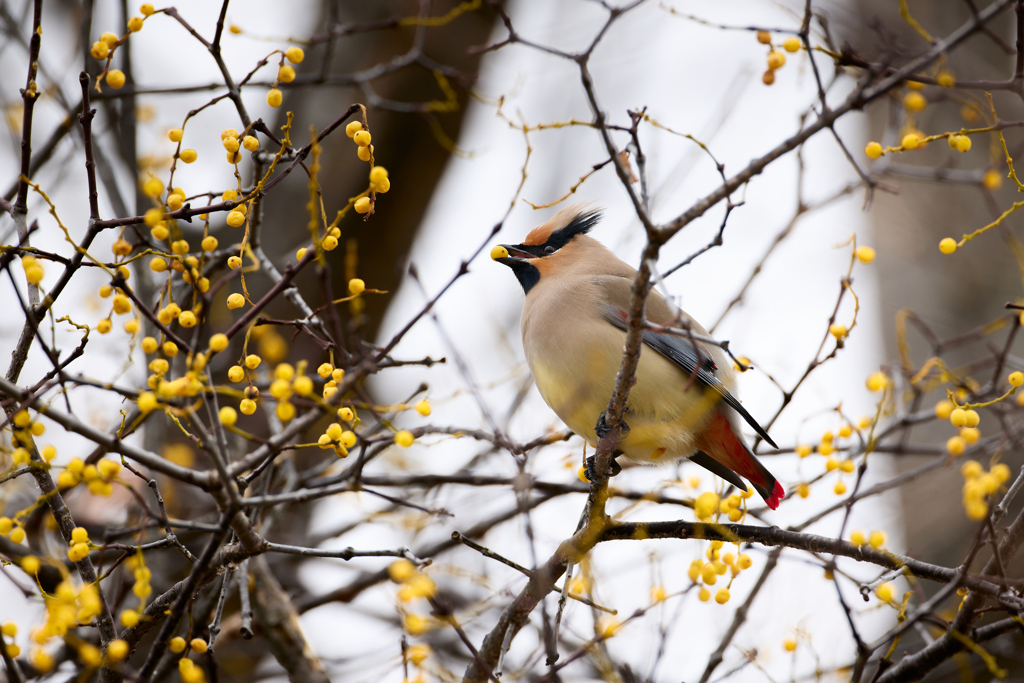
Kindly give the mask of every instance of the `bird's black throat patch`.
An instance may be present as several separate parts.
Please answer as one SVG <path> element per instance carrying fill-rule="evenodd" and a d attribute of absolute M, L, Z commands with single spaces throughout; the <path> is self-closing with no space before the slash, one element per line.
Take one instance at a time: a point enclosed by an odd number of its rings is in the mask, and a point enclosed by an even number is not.
<path fill-rule="evenodd" d="M 539 282 L 540 278 L 540 271 L 534 266 L 526 261 L 515 259 L 509 259 L 506 264 L 510 267 L 523 288 L 525 295 L 529 292 L 531 288 Z"/>

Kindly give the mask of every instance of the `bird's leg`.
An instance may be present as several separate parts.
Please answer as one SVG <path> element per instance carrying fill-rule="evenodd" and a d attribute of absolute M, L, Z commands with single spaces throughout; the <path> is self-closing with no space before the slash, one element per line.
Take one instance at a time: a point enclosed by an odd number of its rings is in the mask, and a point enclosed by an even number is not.
<path fill-rule="evenodd" d="M 602 412 L 600 415 L 595 427 L 595 432 L 599 441 L 613 435 L 613 431 L 618 432 L 614 435 L 616 439 L 616 443 L 621 442 L 629 434 L 630 430 L 629 426 L 621 419 L 619 425 L 615 430 L 607 421 L 606 412 Z"/>

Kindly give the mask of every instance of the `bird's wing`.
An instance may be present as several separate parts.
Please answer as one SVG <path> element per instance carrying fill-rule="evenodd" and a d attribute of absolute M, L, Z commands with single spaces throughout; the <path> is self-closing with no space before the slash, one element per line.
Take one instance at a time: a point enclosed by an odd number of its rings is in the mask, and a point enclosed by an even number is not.
<path fill-rule="evenodd" d="M 763 439 L 774 448 L 779 448 L 767 433 L 728 390 L 715 373 L 718 368 L 710 352 L 699 343 L 695 345 L 685 338 L 647 330 L 643 331 L 643 340 L 651 348 L 674 363 L 697 381 L 719 393 L 725 403 L 736 411 L 754 430 Z M 621 329 L 626 330 L 628 316 L 625 309 L 610 303 L 602 304 L 602 316 L 611 324 Z M 621 290 L 621 284 L 613 288 Z"/>

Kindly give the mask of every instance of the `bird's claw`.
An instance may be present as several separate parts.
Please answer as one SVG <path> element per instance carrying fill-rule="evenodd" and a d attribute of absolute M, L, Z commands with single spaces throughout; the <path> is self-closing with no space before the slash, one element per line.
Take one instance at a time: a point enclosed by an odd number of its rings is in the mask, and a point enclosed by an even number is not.
<path fill-rule="evenodd" d="M 584 472 L 587 480 L 592 482 L 597 479 L 596 456 L 590 456 L 585 459 Z M 610 466 L 609 477 L 617 476 L 622 470 L 616 459 L 622 452 L 617 450 L 612 456 L 610 460 Z"/>
<path fill-rule="evenodd" d="M 595 432 L 599 440 L 601 440 L 614 433 L 617 442 L 621 441 L 629 434 L 630 430 L 629 426 L 622 420 L 620 420 L 618 426 L 614 427 L 608 424 L 606 412 L 602 412 L 600 415 L 595 427 Z"/>

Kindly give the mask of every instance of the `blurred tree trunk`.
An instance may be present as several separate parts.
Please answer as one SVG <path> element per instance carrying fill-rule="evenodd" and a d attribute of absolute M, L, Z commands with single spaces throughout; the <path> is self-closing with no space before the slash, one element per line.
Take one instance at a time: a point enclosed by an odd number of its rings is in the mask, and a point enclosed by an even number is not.
<path fill-rule="evenodd" d="M 374 106 L 357 86 L 319 85 L 292 90 L 288 102 L 298 124 L 291 135 L 297 146 L 308 142 L 309 134 L 304 122 L 315 122 L 320 131 L 355 102 L 367 104 L 376 162 L 389 170 L 393 190 L 380 198 L 375 215 L 368 224 L 353 212 L 341 222 L 340 246 L 328 255 L 335 295 L 346 296 L 348 277 L 355 275 L 365 280 L 368 287 L 394 292 L 400 283 L 421 221 L 461 129 L 467 100 L 466 89 L 471 86 L 479 63 L 479 55 L 469 53 L 469 47 L 485 44 L 493 28 L 494 13 L 485 9 L 462 14 L 446 25 L 427 29 L 422 51 L 432 60 L 464 75 L 461 82 L 449 72 L 448 79 L 458 94 L 458 110 L 444 113 L 407 113 Z M 411 26 L 335 37 L 328 53 L 325 43 L 309 50 L 299 75 L 319 73 L 326 58 L 330 74 L 348 74 L 386 62 L 412 48 L 417 28 Z M 343 134 L 332 135 L 323 143 L 321 181 L 328 222 L 355 195 L 366 188 L 368 165 L 356 158 L 356 146 Z M 297 246 L 308 238 L 306 204 L 308 197 L 307 177 L 297 173 L 279 188 L 267 206 L 266 221 L 277 228 L 267 232 L 267 252 L 291 259 Z M 415 64 L 370 83 L 379 98 L 405 104 L 446 100 L 433 72 Z M 370 3 L 353 3 L 329 0 L 322 7 L 324 34 L 333 26 L 385 21 L 394 17 L 415 17 L 422 3 L 406 0 L 386 0 Z M 372 341 L 392 297 L 367 297 L 361 336 Z M 442 16 L 460 3 L 452 1 L 431 3 L 430 16 Z M 358 253 L 354 273 L 346 272 L 345 255 L 353 245 Z M 349 306 L 340 306 L 339 313 L 348 320 Z M 304 284 L 311 288 L 319 287 L 310 276 Z"/>

